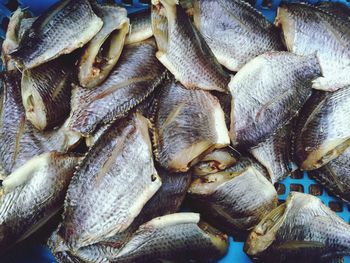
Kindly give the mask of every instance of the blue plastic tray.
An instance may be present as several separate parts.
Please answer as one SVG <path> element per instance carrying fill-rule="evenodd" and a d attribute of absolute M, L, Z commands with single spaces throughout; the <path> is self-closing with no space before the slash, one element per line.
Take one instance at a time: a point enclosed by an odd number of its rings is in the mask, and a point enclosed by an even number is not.
<path fill-rule="evenodd" d="M 14 10 L 19 6 L 23 8 L 27 7 L 34 15 L 38 15 L 49 8 L 53 4 L 59 0 L 0 0 L 0 37 L 4 38 L 9 17 Z M 18 253 L 14 253 L 6 256 L 6 259 L 2 258 L 0 262 L 23 263 L 55 263 L 56 261 L 50 252 L 45 246 L 38 244 L 32 244 Z M 291 189 L 301 191 L 306 193 L 310 193 L 311 189 L 318 184 L 306 174 L 308 173 L 304 173 L 296 178 L 288 178 L 280 182 L 280 186 L 284 189 L 283 193 L 279 195 L 279 200 L 285 200 Z M 219 263 L 246 263 L 251 262 L 242 249 L 244 243 L 240 242 L 234 241 L 234 237 L 231 237 L 229 250 L 227 255 Z M 319 198 L 326 204 L 330 206 L 337 207 L 337 214 L 343 218 L 346 222 L 350 222 L 350 213 L 348 205 L 343 203 L 340 199 L 329 195 L 322 187 L 319 187 L 320 191 Z M 266 16 L 268 20 L 273 21 L 276 15 L 276 10 L 282 0 L 256 0 L 256 8 L 262 12 Z M 129 13 L 134 13 L 149 7 L 150 6 L 138 0 L 130 0 L 127 5 L 121 0 L 116 0 L 115 2 L 125 7 Z M 335 1 L 327 1 L 309 0 L 307 1 L 285 1 L 288 2 L 307 2 L 311 4 L 315 4 L 321 2 L 340 2 L 350 6 L 350 3 L 345 0 Z M 350 263 L 350 257 L 345 257 L 345 263 Z M 98 2 L 104 2 L 100 0 Z"/>

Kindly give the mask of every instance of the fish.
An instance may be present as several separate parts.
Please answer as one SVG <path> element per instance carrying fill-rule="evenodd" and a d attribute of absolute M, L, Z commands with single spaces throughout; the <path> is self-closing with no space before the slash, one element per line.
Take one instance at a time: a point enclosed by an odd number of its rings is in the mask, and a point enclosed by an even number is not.
<path fill-rule="evenodd" d="M 17 9 L 12 15 L 9 20 L 6 33 L 5 38 L 2 44 L 1 56 L 2 62 L 6 70 L 10 71 L 11 70 L 15 70 L 16 68 L 15 61 L 13 61 L 10 55 L 13 51 L 17 49 L 19 44 L 19 35 L 18 33 L 20 29 L 21 21 L 30 16 L 29 12 L 20 8 L 17 8 Z"/>
<path fill-rule="evenodd" d="M 344 4 L 339 2 L 340 3 L 334 2 L 322 2 L 317 5 L 317 7 L 320 9 L 339 17 L 342 19 L 346 20 L 350 20 L 350 11 L 348 7 Z"/>
<path fill-rule="evenodd" d="M 55 152 L 47 152 L 32 158 L 5 178 L 2 182 L 0 201 L 0 245 L 2 253 L 12 246 L 16 243 L 26 238 L 39 228 L 63 207 L 65 193 L 76 166 L 81 157 L 75 154 L 63 154 Z"/>
<path fill-rule="evenodd" d="M 151 11 L 150 9 L 146 9 L 136 13 L 133 13 L 129 15 L 130 23 L 130 29 L 127 36 L 126 37 L 125 41 L 125 45 L 131 44 L 143 41 L 152 37 L 153 35 L 152 26 L 151 15 Z"/>
<path fill-rule="evenodd" d="M 200 215 L 195 213 L 176 213 L 155 218 L 148 222 L 140 226 L 131 239 L 125 244 L 117 255 L 111 262 L 143 262 L 156 259 L 171 260 L 182 260 L 186 262 L 193 260 L 203 260 L 211 262 L 219 259 L 226 253 L 228 246 L 228 237 L 208 224 L 201 220 Z"/>
<path fill-rule="evenodd" d="M 333 194 L 337 196 L 350 203 L 350 177 L 349 173 L 350 169 L 350 147 L 348 147 L 343 153 L 333 160 L 324 166 L 315 170 L 309 172 L 316 180 Z"/>
<path fill-rule="evenodd" d="M 96 4 L 92 7 L 96 13 L 103 21 L 103 27 L 84 48 L 84 50 L 79 62 L 78 73 L 79 82 L 82 87 L 89 88 L 93 88 L 101 84 L 108 76 L 117 62 L 121 54 L 123 48 L 126 35 L 129 29 L 129 20 L 127 17 L 127 12 L 125 8 L 112 4 L 100 5 Z"/>
<path fill-rule="evenodd" d="M 27 120 L 31 122 L 38 130 L 43 131 L 58 126 L 69 116 L 70 110 L 71 85 L 72 81 L 72 63 L 70 59 L 65 56 L 59 58 L 46 63 L 32 69 L 24 70 L 22 74 L 21 87 L 22 102 L 25 109 Z"/>
<path fill-rule="evenodd" d="M 223 69 L 214 56 L 212 52 L 201 35 L 191 23 L 189 18 L 182 7 L 178 4 L 176 0 L 152 0 L 152 30 L 157 43 L 158 50 L 156 56 L 161 63 L 169 70 L 182 85 L 189 89 L 193 89 L 214 90 L 227 93 L 227 86 L 230 80 L 230 76 Z"/>
<path fill-rule="evenodd" d="M 328 91 L 334 91 L 350 84 L 350 78 L 348 72 L 350 69 L 350 54 L 349 50 L 350 44 L 350 21 L 341 16 L 330 13 L 319 7 L 305 4 L 283 4 L 278 10 L 276 20 L 276 24 L 282 28 L 284 40 L 289 51 L 299 55 L 306 55 L 317 54 L 322 70 L 323 75 L 313 81 L 313 88 Z"/>
<path fill-rule="evenodd" d="M 6 177 L 34 156 L 42 154 L 46 152 L 54 151 L 65 152 L 74 147 L 80 141 L 80 135 L 73 132 L 68 131 L 66 124 L 54 130 L 41 133 L 37 131 L 35 127 L 26 119 L 25 110 L 23 106 L 20 88 L 21 76 L 20 72 L 15 70 L 3 73 L 1 79 L 3 90 L 2 110 L 0 113 L 0 165 L 2 172 L 0 176 L 2 178 Z"/>
<path fill-rule="evenodd" d="M 160 89 L 160 93 L 158 97 L 158 106 L 152 121 L 154 151 L 156 159 L 162 167 L 175 172 L 186 172 L 204 156 L 216 148 L 222 148 L 229 145 L 229 140 L 227 128 L 225 124 L 224 114 L 217 99 L 207 91 L 201 90 L 190 90 L 186 88 L 178 82 L 171 81 Z"/>
<path fill-rule="evenodd" d="M 321 69 L 316 55 L 304 57 L 287 52 L 268 52 L 255 58 L 246 64 L 232 79 L 229 85 L 230 92 L 232 97 L 231 108 L 231 116 L 230 135 L 233 146 L 240 148 L 250 148 L 264 141 L 271 136 L 292 119 L 298 112 L 311 95 L 312 90 L 311 85 L 311 81 L 321 75 Z"/>
<path fill-rule="evenodd" d="M 299 115 L 295 138 L 295 143 L 294 151 L 295 161 L 301 170 L 312 170 L 320 168 L 337 157 L 350 146 L 350 115 L 348 106 L 350 102 L 350 86 L 349 86 L 331 93 L 322 93 L 319 98 L 315 98 L 313 103 L 308 103 L 305 107 L 304 113 Z"/>
<path fill-rule="evenodd" d="M 55 251 L 71 250 L 73 253 L 82 247 L 94 244 L 106 238 L 111 237 L 126 230 L 140 212 L 149 199 L 154 195 L 161 186 L 161 180 L 154 166 L 151 143 L 148 132 L 148 120 L 138 113 L 132 113 L 131 115 L 113 124 L 98 140 L 85 156 L 73 177 L 67 192 L 65 203 L 62 223 L 58 229 L 57 239 L 54 243 L 59 244 L 63 241 L 65 245 Z"/>
<path fill-rule="evenodd" d="M 237 162 L 237 153 L 233 150 L 228 147 L 221 149 L 216 149 L 202 158 L 200 162 L 196 164 L 193 168 L 193 174 L 197 176 L 200 176 L 215 173 L 224 170 Z"/>
<path fill-rule="evenodd" d="M 297 165 L 292 162 L 291 150 L 292 148 L 291 144 L 292 138 L 292 129 L 294 121 L 291 122 L 280 129 L 273 135 L 265 141 L 250 149 L 249 150 L 250 154 L 261 164 L 266 168 L 269 174 L 272 184 L 274 184 L 279 181 L 285 178 L 297 169 Z"/>
<path fill-rule="evenodd" d="M 252 59 L 268 51 L 281 51 L 285 50 L 278 29 L 272 24 L 258 11 L 248 3 L 242 0 L 195 0 L 193 16 L 195 25 L 212 51 L 219 62 L 228 69 L 236 72 Z"/>
<path fill-rule="evenodd" d="M 197 202 L 202 206 L 204 210 L 199 210 L 207 217 L 215 216 L 216 225 L 220 230 L 221 224 L 226 227 L 230 233 L 242 231 L 247 231 L 259 223 L 261 219 L 277 206 L 278 197 L 275 188 L 269 180 L 266 170 L 255 161 L 248 157 L 242 157 L 236 164 L 216 173 L 198 177 L 194 179 L 189 189 L 188 193 L 194 206 Z"/>
<path fill-rule="evenodd" d="M 19 44 L 18 48 L 10 54 L 11 58 L 15 60 L 18 67 L 25 69 L 33 68 L 54 59 L 63 54 L 68 54 L 81 47 L 93 38 L 102 27 L 103 21 L 94 13 L 88 0 L 64 0 L 55 4 L 51 7 L 34 21 L 30 29 L 26 31 Z"/>
<path fill-rule="evenodd" d="M 71 130 L 80 133 L 86 138 L 98 129 L 98 127 L 125 116 L 128 112 L 147 98 L 154 90 L 157 86 L 162 84 L 167 75 L 165 68 L 158 61 L 154 55 L 156 51 L 155 43 L 151 41 L 147 41 L 129 45 L 125 47 L 117 64 L 110 74 L 107 80 L 100 85 L 90 90 L 75 85 L 72 91 L 71 106 L 71 114 L 69 118 L 69 126 Z"/>
<path fill-rule="evenodd" d="M 328 262 L 333 258 L 337 258 L 350 254 L 350 226 L 326 206 L 322 203 L 320 199 L 311 195 L 297 192 L 291 192 L 285 202 L 270 212 L 250 233 L 244 246 L 244 250 L 250 258 L 264 260 L 264 262 L 295 262 L 296 257 L 300 262 Z"/>

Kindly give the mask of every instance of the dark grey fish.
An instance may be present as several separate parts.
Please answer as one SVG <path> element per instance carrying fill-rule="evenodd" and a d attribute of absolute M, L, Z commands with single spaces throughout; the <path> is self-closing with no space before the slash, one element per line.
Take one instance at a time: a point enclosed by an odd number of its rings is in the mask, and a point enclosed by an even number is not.
<path fill-rule="evenodd" d="M 311 173 L 318 182 L 326 188 L 333 194 L 339 197 L 348 202 L 350 202 L 350 147 L 348 147 L 343 153 L 333 160 L 324 166 L 319 169 L 312 171 Z"/>
<path fill-rule="evenodd" d="M 229 144 L 229 140 L 227 128 L 225 124 L 224 114 L 217 99 L 207 91 L 199 90 L 188 90 L 178 82 L 170 82 L 161 89 L 158 98 L 156 115 L 153 119 L 154 133 L 155 154 L 156 158 L 163 167 L 176 172 L 184 172 L 199 161 L 204 155 L 216 148 L 223 148 Z"/>
<path fill-rule="evenodd" d="M 292 163 L 291 151 L 292 130 L 293 124 L 288 124 L 280 129 L 273 135 L 265 141 L 250 149 L 249 151 L 257 161 L 265 167 L 269 173 L 270 179 L 273 184 L 289 176 L 292 172 L 296 170 L 296 165 Z"/>
<path fill-rule="evenodd" d="M 230 135 L 233 144 L 243 148 L 255 146 L 269 137 L 291 120 L 299 111 L 311 94 L 311 81 L 321 75 L 321 69 L 316 56 L 303 57 L 287 52 L 269 52 L 255 58 L 245 65 L 232 79 L 229 86 L 232 97 L 231 110 L 231 120 Z"/>
<path fill-rule="evenodd" d="M 323 75 L 313 81 L 313 88 L 322 90 L 331 91 L 350 85 L 350 76 L 348 73 L 350 69 L 350 23 L 349 19 L 344 19 L 343 15 L 339 15 L 333 14 L 318 7 L 306 4 L 300 4 L 295 3 L 291 4 L 285 4 L 278 9 L 278 13 L 276 19 L 276 23 L 282 28 L 285 41 L 288 50 L 299 55 L 306 55 L 317 54 L 319 59 Z"/>
<path fill-rule="evenodd" d="M 165 68 L 159 63 L 155 57 L 156 48 L 154 42 L 150 41 L 146 41 L 126 46 L 117 64 L 106 81 L 94 89 L 88 90 L 81 87 L 75 87 L 72 92 L 72 98 L 71 105 L 72 109 L 69 124 L 70 129 L 86 136 L 91 134 L 100 126 L 118 118 L 125 116 L 130 110 L 143 101 L 152 93 L 157 86 L 161 84 L 166 75 Z"/>
<path fill-rule="evenodd" d="M 319 97 L 314 99 L 314 102 L 308 103 L 305 110 L 300 115 L 296 130 L 294 155 L 298 166 L 303 170 L 313 170 L 321 167 L 337 157 L 349 147 L 350 143 L 350 110 L 349 106 L 350 100 L 350 87 L 346 87 L 334 92 L 328 94 L 322 93 Z"/>
<path fill-rule="evenodd" d="M 222 171 L 212 174 L 196 178 L 192 183 L 189 190 L 189 194 L 195 206 L 197 201 L 204 209 L 203 213 L 210 218 L 214 213 L 216 216 L 216 225 L 218 228 L 222 221 L 228 230 L 229 228 L 231 233 L 234 231 L 246 231 L 259 223 L 261 219 L 277 206 L 278 197 L 275 188 L 267 178 L 268 176 L 265 170 L 256 162 L 249 158 L 244 157 L 236 164 Z"/>
<path fill-rule="evenodd" d="M 229 75 L 224 71 L 200 33 L 196 30 L 182 7 L 178 4 L 176 0 L 152 0 L 152 27 L 158 48 L 157 57 L 161 62 L 175 77 L 179 81 L 188 89 L 194 89 L 215 90 L 223 92 L 227 92 L 227 86 L 229 82 Z"/>
<path fill-rule="evenodd" d="M 88 0 L 63 0 L 52 6 L 51 8 L 36 19 L 29 30 L 24 35 L 19 44 L 18 49 L 11 53 L 11 57 L 16 61 L 19 66 L 26 69 L 35 67 L 61 55 L 70 53 L 76 49 L 81 47 L 95 36 L 101 28 L 103 24 L 102 20 L 94 13 Z"/>
<path fill-rule="evenodd" d="M 199 214 L 191 213 L 177 213 L 156 218 L 140 226 L 133 236 L 122 248 L 115 258 L 110 261 L 115 262 L 146 262 L 157 259 L 172 260 L 181 260 L 187 262 L 191 260 L 206 261 L 210 262 L 215 261 L 222 257 L 226 253 L 228 246 L 228 236 L 220 232 L 206 223 L 200 220 Z"/>
<path fill-rule="evenodd" d="M 253 230 L 250 234 L 245 245 L 244 250 L 252 259 L 259 259 L 265 262 L 275 262 L 294 263 L 296 259 L 300 262 L 310 263 L 329 262 L 334 258 L 342 257 L 350 254 L 350 226 L 326 206 L 318 198 L 311 195 L 295 192 L 291 192 L 286 201 L 268 214 Z"/>
<path fill-rule="evenodd" d="M 49 152 L 34 157 L 10 174 L 2 183 L 2 193 L 0 197 L 0 245 L 2 253 L 8 248 L 27 237 L 39 228 L 62 208 L 66 191 L 69 183 L 80 157 L 72 154 L 60 154 L 56 152 Z"/>
<path fill-rule="evenodd" d="M 22 100 L 26 113 L 27 119 L 38 129 L 42 131 L 43 130 L 54 127 L 60 124 L 68 117 L 70 110 L 71 84 L 72 78 L 72 61 L 65 56 L 31 69 L 24 70 L 22 74 L 21 88 Z"/>
<path fill-rule="evenodd" d="M 2 167 L 3 172 L 0 176 L 5 177 L 17 168 L 23 165 L 28 160 L 37 155 L 54 150 L 64 152 L 79 141 L 80 135 L 68 131 L 64 125 L 58 129 L 40 134 L 26 119 L 24 106 L 23 108 L 20 86 L 21 74 L 16 71 L 3 73 L 2 79 L 2 83 L 4 95 L 2 103 L 3 109 L 0 113 L 0 167 Z"/>
<path fill-rule="evenodd" d="M 147 202 L 157 191 L 161 185 L 161 181 L 154 167 L 151 144 L 148 132 L 148 120 L 137 113 L 114 124 L 103 134 L 89 151 L 72 180 L 67 193 L 63 220 L 58 232 L 58 240 L 53 243 L 60 244 L 62 239 L 67 247 L 58 247 L 55 251 L 72 250 L 73 253 L 82 247 L 93 244 L 122 232 L 128 228 Z"/>
<path fill-rule="evenodd" d="M 259 12 L 249 4 L 241 0 L 194 0 L 194 22 L 196 27 L 202 34 L 204 39 L 220 63 L 230 70 L 237 71 L 252 59 L 259 55 L 269 51 L 278 51 L 285 50 L 278 31 L 276 27 L 272 24 Z"/>
<path fill-rule="evenodd" d="M 107 4 L 103 5 L 95 4 L 93 9 L 96 13 L 103 21 L 103 27 L 85 47 L 79 63 L 79 67 L 78 76 L 80 85 L 87 88 L 94 88 L 103 82 L 116 64 L 119 58 L 123 48 L 126 35 L 129 29 L 129 20 L 127 17 L 127 11 L 126 9 L 113 4 Z"/>
<path fill-rule="evenodd" d="M 152 26 L 151 15 L 151 11 L 152 10 L 148 9 L 147 10 L 143 10 L 142 12 L 133 13 L 128 16 L 130 20 L 130 29 L 127 36 L 125 40 L 125 45 L 139 42 L 147 39 L 153 36 Z"/>
<path fill-rule="evenodd" d="M 338 2 L 321 2 L 320 4 L 319 2 L 318 8 L 335 15 L 342 19 L 346 20 L 350 20 L 350 11 L 349 7 L 342 3 Z"/>

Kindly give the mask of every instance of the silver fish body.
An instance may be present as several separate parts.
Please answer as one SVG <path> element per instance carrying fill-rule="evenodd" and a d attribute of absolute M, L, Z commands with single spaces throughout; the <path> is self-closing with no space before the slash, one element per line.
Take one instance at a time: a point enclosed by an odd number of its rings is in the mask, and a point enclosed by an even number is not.
<path fill-rule="evenodd" d="M 321 70 L 316 56 L 303 57 L 287 52 L 269 52 L 255 58 L 245 65 L 232 79 L 229 86 L 232 97 L 231 108 L 231 119 L 230 132 L 232 143 L 240 147 L 252 147 L 265 140 L 291 120 L 299 111 L 311 94 L 311 81 L 321 75 Z"/>
<path fill-rule="evenodd" d="M 274 25 L 267 21 L 265 17 L 249 4 L 241 0 L 196 0 L 194 4 L 194 22 L 196 26 L 220 63 L 231 71 L 237 71 L 252 59 L 259 55 L 269 51 L 278 51 L 285 50 L 277 29 Z"/>
<path fill-rule="evenodd" d="M 147 41 L 126 46 L 123 51 L 116 66 L 111 73 L 109 77 L 105 82 L 91 90 L 76 86 L 72 91 L 72 97 L 71 104 L 72 108 L 69 123 L 70 129 L 86 136 L 91 134 L 100 126 L 108 123 L 116 119 L 124 116 L 132 109 L 147 98 L 154 90 L 157 86 L 161 84 L 165 77 L 165 69 L 157 60 L 154 55 L 157 50 L 153 41 Z"/>
<path fill-rule="evenodd" d="M 199 90 L 188 90 L 178 82 L 170 82 L 161 89 L 158 98 L 158 106 L 154 119 L 154 136 L 153 141 L 155 145 L 155 154 L 156 158 L 162 166 L 170 170 L 180 172 L 185 172 L 192 166 L 199 161 L 202 156 L 216 148 L 223 148 L 229 144 L 228 132 L 225 123 L 224 114 L 217 99 L 207 91 Z"/>
<path fill-rule="evenodd" d="M 99 85 L 106 79 L 118 60 L 123 48 L 126 35 L 129 29 L 129 20 L 127 17 L 127 12 L 125 8 L 119 7 L 116 5 L 112 5 L 108 4 L 102 5 L 95 4 L 93 9 L 96 13 L 103 21 L 103 27 L 86 46 L 80 59 L 78 76 L 80 85 L 87 88 L 93 88 Z"/>
<path fill-rule="evenodd" d="M 321 167 L 337 157 L 350 146 L 350 141 L 350 116 L 349 112 L 350 94 L 350 87 L 346 87 L 334 92 L 328 94 L 322 93 L 319 98 L 316 98 L 305 106 L 306 108 L 303 113 L 299 116 L 297 132 L 295 139 L 295 145 L 294 154 L 297 165 L 303 170 L 313 170 Z"/>
<path fill-rule="evenodd" d="M 216 226 L 219 227 L 220 223 L 224 221 L 225 228 L 230 229 L 230 232 L 246 231 L 259 223 L 262 218 L 277 206 L 278 197 L 275 188 L 267 178 L 268 176 L 265 170 L 256 162 L 248 158 L 242 158 L 238 163 L 222 171 L 212 174 L 196 178 L 192 183 L 189 189 L 189 194 L 195 206 L 197 200 L 204 209 L 203 213 L 208 217 L 215 215 Z"/>
<path fill-rule="evenodd" d="M 61 57 L 32 69 L 24 70 L 22 74 L 21 90 L 23 105 L 26 111 L 26 118 L 40 131 L 57 126 L 62 123 L 62 121 L 68 117 L 70 109 L 71 85 L 72 78 L 71 71 L 72 71 L 71 62 L 67 57 Z"/>
<path fill-rule="evenodd" d="M 10 54 L 12 58 L 16 61 L 19 66 L 26 69 L 35 67 L 59 56 L 63 54 L 67 54 L 81 47 L 96 35 L 101 28 L 103 24 L 102 20 L 94 13 L 88 0 L 64 0 L 56 4 L 43 14 L 36 19 L 29 30 L 25 34 L 21 40 L 18 49 Z"/>
<path fill-rule="evenodd" d="M 199 32 L 195 29 L 183 8 L 174 0 L 154 0 L 152 3 L 152 27 L 158 48 L 157 57 L 161 62 L 175 77 L 179 81 L 188 89 L 194 89 L 215 90 L 223 92 L 227 92 L 227 85 L 229 82 L 229 75 L 225 72 L 217 61 L 209 47 Z"/>
<path fill-rule="evenodd" d="M 139 42 L 147 39 L 152 37 L 153 36 L 152 25 L 151 16 L 151 12 L 148 8 L 147 10 L 143 10 L 142 12 L 139 12 L 132 14 L 129 15 L 130 23 L 130 30 L 125 40 L 126 45 Z"/>
<path fill-rule="evenodd" d="M 115 258 L 110 261 L 115 262 L 145 262 L 156 259 L 177 260 L 201 260 L 210 261 L 217 260 L 225 254 L 228 246 L 228 240 L 226 235 L 218 231 L 200 220 L 199 214 L 191 213 L 178 213 L 155 218 L 140 226 L 133 236 L 122 248 Z"/>
<path fill-rule="evenodd" d="M 286 45 L 289 51 L 299 55 L 306 55 L 317 54 L 322 68 L 323 75 L 313 81 L 313 88 L 330 91 L 336 90 L 350 84 L 350 77 L 348 73 L 350 66 L 350 54 L 349 50 L 350 44 L 350 28 L 349 30 L 350 21 L 342 16 L 335 15 L 315 6 L 304 4 L 286 4 L 279 8 L 276 23 L 282 27 L 284 37 Z"/>
<path fill-rule="evenodd" d="M 2 193 L 0 199 L 0 246 L 2 252 L 19 241 L 24 239 L 41 226 L 62 208 L 66 191 L 80 157 L 73 154 L 60 154 L 56 152 L 49 152 L 34 157 L 10 174 L 2 183 Z"/>
<path fill-rule="evenodd" d="M 67 193 L 63 221 L 57 234 L 66 244 L 65 250 L 69 249 L 75 251 L 82 247 L 96 243 L 106 238 L 111 237 L 126 230 L 140 212 L 142 208 L 161 186 L 161 181 L 154 167 L 151 144 L 148 132 L 147 120 L 139 114 L 132 114 L 131 116 L 120 121 L 111 126 L 88 152 L 72 180 Z"/>
<path fill-rule="evenodd" d="M 326 206 L 318 198 L 311 195 L 295 192 L 291 192 L 288 197 L 285 203 L 276 208 L 261 221 L 253 230 L 248 237 L 244 249 L 247 254 L 254 259 L 264 260 L 264 262 L 295 262 L 296 257 L 299 262 L 328 262 L 333 258 L 341 257 L 350 253 L 350 226 Z"/>

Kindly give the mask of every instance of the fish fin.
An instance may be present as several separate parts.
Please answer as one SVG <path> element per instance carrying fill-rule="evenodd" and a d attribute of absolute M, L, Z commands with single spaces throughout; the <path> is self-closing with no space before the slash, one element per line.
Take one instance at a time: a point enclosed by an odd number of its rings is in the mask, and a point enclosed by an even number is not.
<path fill-rule="evenodd" d="M 278 246 L 278 249 L 288 249 L 289 251 L 294 250 L 305 249 L 320 248 L 324 248 L 325 246 L 324 244 L 320 242 L 312 241 L 297 240 L 295 241 L 287 241 L 282 244 Z"/>
<path fill-rule="evenodd" d="M 329 263 L 344 263 L 344 257 L 339 257 L 341 258 L 334 258 L 329 261 Z"/>

